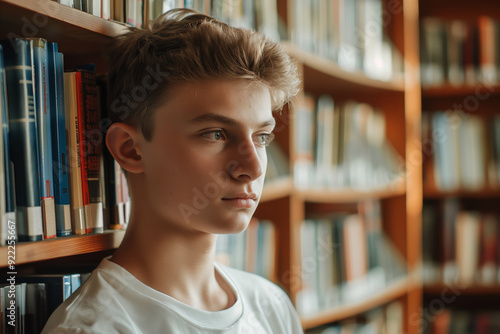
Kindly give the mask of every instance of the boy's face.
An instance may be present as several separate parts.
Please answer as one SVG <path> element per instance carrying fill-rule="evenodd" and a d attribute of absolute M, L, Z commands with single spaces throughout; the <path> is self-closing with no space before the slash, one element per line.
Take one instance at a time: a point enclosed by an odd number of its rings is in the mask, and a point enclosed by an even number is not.
<path fill-rule="evenodd" d="M 170 93 L 167 102 L 155 112 L 153 136 L 150 142 L 141 141 L 141 153 L 144 166 L 145 194 L 137 194 L 146 196 L 155 221 L 159 221 L 163 224 L 175 224 L 177 228 L 192 230 L 209 233 L 238 233 L 245 229 L 257 206 L 261 195 L 267 163 L 266 145 L 270 142 L 275 123 L 272 113 L 269 88 L 240 79 L 241 80 L 214 80 L 195 83 L 178 84 Z"/>

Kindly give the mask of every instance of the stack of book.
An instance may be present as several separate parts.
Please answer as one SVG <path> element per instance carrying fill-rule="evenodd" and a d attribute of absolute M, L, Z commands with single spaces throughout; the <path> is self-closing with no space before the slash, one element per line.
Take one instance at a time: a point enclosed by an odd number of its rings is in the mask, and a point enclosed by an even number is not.
<path fill-rule="evenodd" d="M 288 158 L 279 145 L 276 141 L 273 141 L 267 148 L 266 152 L 268 161 L 267 166 L 265 178 L 265 183 L 270 183 L 286 178 L 290 177 L 290 167 Z"/>
<path fill-rule="evenodd" d="M 343 69 L 349 71 L 362 71 L 369 77 L 380 80 L 390 80 L 402 73 L 402 57 L 384 33 L 385 21 L 393 14 L 387 8 L 383 8 L 383 0 L 366 0 L 362 1 L 340 0 L 320 0 L 316 1 L 296 0 L 294 8 L 294 22 L 291 28 L 292 34 L 291 38 L 295 45 L 304 50 L 334 61 Z M 402 10 L 400 9 L 390 8 L 393 10 Z"/>
<path fill-rule="evenodd" d="M 17 236 L 20 241 L 33 241 L 77 234 L 99 233 L 103 232 L 109 202 L 116 206 L 116 190 L 104 184 L 105 175 L 103 151 L 103 144 L 106 129 L 101 119 L 100 89 L 92 66 L 70 72 L 63 72 L 63 54 L 58 51 L 58 45 L 40 38 L 26 39 L 14 39 L 2 42 L 0 52 L 0 102 L 2 139 L 0 173 L 2 193 L 0 243 L 5 243 L 8 221 L 15 222 L 17 227 Z M 124 194 L 118 194 L 118 202 L 127 202 Z M 121 192 L 127 192 L 126 186 Z"/>
<path fill-rule="evenodd" d="M 250 222 L 248 227 L 244 232 L 236 234 L 224 234 L 218 235 L 216 246 L 216 258 L 218 262 L 240 270 L 251 272 L 267 278 L 272 281 L 276 281 L 276 236 L 274 224 L 267 220 L 259 220 L 253 217 Z"/>
<path fill-rule="evenodd" d="M 50 316 L 58 306 L 80 287 L 90 275 L 90 273 L 81 274 L 77 273 L 74 274 L 52 274 L 30 275 L 18 275 L 13 278 L 4 278 L 3 281 L 8 283 L 0 285 L 0 317 L 1 321 L 0 328 L 2 333 L 16 333 L 39 334 L 42 330 Z"/>
<path fill-rule="evenodd" d="M 448 198 L 438 206 L 429 203 L 424 206 L 423 213 L 423 232 L 425 236 L 422 247 L 423 251 L 424 279 L 427 283 L 443 281 L 451 283 L 470 284 L 500 284 L 500 218 L 498 214 L 460 209 L 460 201 L 456 198 Z"/>
<path fill-rule="evenodd" d="M 386 287 L 395 281 L 406 276 L 406 263 L 401 255 L 392 245 L 384 233 L 382 227 L 380 201 L 367 201 L 359 204 L 358 213 L 338 213 L 326 218 L 305 220 L 301 226 L 301 255 L 302 289 L 297 296 L 297 309 L 303 315 L 314 314 L 320 311 L 344 304 L 361 301 Z"/>
<path fill-rule="evenodd" d="M 325 325 L 305 331 L 306 334 L 351 334 L 374 333 L 397 334 L 403 333 L 403 307 L 401 302 L 392 302 L 392 303 L 383 307 L 379 307 L 369 311 L 364 314 L 359 315 L 359 319 L 350 319 L 341 321 L 337 324 L 331 325 Z"/>
<path fill-rule="evenodd" d="M 478 311 L 474 312 L 457 310 L 443 309 L 438 312 L 435 316 L 431 317 L 429 323 L 425 324 L 426 331 L 423 333 L 436 334 L 455 334 L 478 333 L 498 333 L 500 330 L 500 313 L 497 311 Z"/>
<path fill-rule="evenodd" d="M 421 42 L 420 46 L 421 54 L 421 78 L 422 86 L 429 87 L 447 84 L 458 86 L 463 85 L 473 85 L 479 82 L 494 83 L 500 80 L 500 21 L 487 16 L 481 16 L 477 19 L 467 21 L 458 19 L 446 20 L 426 16 L 421 23 Z"/>
<path fill-rule="evenodd" d="M 449 110 L 448 111 L 424 112 L 422 118 L 422 128 L 423 154 L 427 162 L 424 171 L 424 183 L 441 191 L 466 190 L 478 190 L 488 188 L 500 188 L 500 116 L 496 115 L 490 118 L 463 113 L 459 111 Z"/>
<path fill-rule="evenodd" d="M 164 13 L 171 9 L 178 8 L 187 8 L 192 9 L 200 13 L 212 16 L 221 21 L 233 26 L 260 31 L 270 38 L 276 41 L 280 41 L 280 35 L 278 27 L 277 0 L 254 0 L 236 1 L 214 0 L 54 0 L 60 3 L 89 13 L 102 18 L 112 20 L 136 27 L 143 27 Z"/>
<path fill-rule="evenodd" d="M 404 178 L 404 167 L 403 160 L 394 149 L 386 137 L 385 130 L 385 119 L 383 113 L 368 104 L 351 101 L 337 105 L 329 95 L 321 95 L 316 102 L 312 96 L 306 95 L 299 99 L 296 110 L 296 129 L 295 134 L 296 160 L 294 164 L 294 181 L 298 188 L 346 188 L 371 189 L 388 187 Z"/>

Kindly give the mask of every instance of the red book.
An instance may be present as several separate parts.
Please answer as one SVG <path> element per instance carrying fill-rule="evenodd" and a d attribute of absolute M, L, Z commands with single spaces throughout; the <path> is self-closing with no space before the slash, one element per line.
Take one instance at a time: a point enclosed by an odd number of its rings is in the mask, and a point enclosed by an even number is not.
<path fill-rule="evenodd" d="M 87 164 L 86 153 L 87 151 L 85 135 L 85 103 L 84 86 L 82 78 L 82 72 L 78 71 L 76 74 L 77 96 L 78 122 L 78 130 L 80 158 L 81 172 L 82 193 L 83 197 L 83 203 L 86 214 L 90 203 L 89 197 L 89 193 L 87 179 L 88 178 L 87 171 L 88 171 Z M 91 229 L 85 227 L 85 233 L 91 233 Z M 86 219 L 87 226 L 89 226 L 89 222 Z"/>
<path fill-rule="evenodd" d="M 479 265 L 481 283 L 493 284 L 496 280 L 496 270 L 497 254 L 496 254 L 498 238 L 497 227 L 497 221 L 493 215 L 483 215 L 483 216 L 480 222 L 480 260 Z"/>
<path fill-rule="evenodd" d="M 77 70 L 76 74 L 78 109 L 78 119 L 79 123 L 78 134 L 80 141 L 79 147 L 81 160 L 82 190 L 86 221 L 86 233 L 98 232 L 102 232 L 103 221 L 102 214 L 102 201 L 99 177 L 100 177 L 100 163 L 102 134 L 99 130 L 99 118 L 97 94 L 97 87 L 95 73 L 91 71 L 81 70 Z"/>

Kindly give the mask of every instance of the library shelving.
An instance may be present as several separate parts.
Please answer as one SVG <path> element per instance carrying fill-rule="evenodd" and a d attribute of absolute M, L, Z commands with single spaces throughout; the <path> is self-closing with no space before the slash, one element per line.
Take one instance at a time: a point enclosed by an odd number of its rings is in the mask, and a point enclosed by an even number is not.
<path fill-rule="evenodd" d="M 492 120 L 499 115 L 500 92 L 499 79 L 496 73 L 500 68 L 498 61 L 498 23 L 500 19 L 500 8 L 495 1 L 479 1 L 473 5 L 466 1 L 439 1 L 419 0 L 419 15 L 422 29 L 421 38 L 437 37 L 440 31 L 442 35 L 433 41 L 439 41 L 448 47 L 446 53 L 435 58 L 441 65 L 434 67 L 437 72 L 444 73 L 437 81 L 425 83 L 422 77 L 422 113 L 432 115 L 437 112 L 447 112 L 450 127 L 459 133 L 461 139 L 467 135 L 461 132 L 465 124 L 474 119 L 480 119 L 483 135 L 475 149 L 456 144 L 452 136 L 442 142 L 451 149 L 458 147 L 458 156 L 476 160 L 472 152 L 484 150 L 482 160 L 478 166 L 488 165 L 482 173 L 484 177 L 476 186 L 465 187 L 463 183 L 464 173 L 459 174 L 461 179 L 452 186 L 443 188 L 435 174 L 436 150 L 430 151 L 424 144 L 423 155 L 423 204 L 431 211 L 438 212 L 438 216 L 433 218 L 430 214 L 423 223 L 424 228 L 422 238 L 424 250 L 434 239 L 439 241 L 433 253 L 423 257 L 434 256 L 435 273 L 423 285 L 423 307 L 427 309 L 439 302 L 448 310 L 460 309 L 462 317 L 471 318 L 484 308 L 489 311 L 499 311 L 494 301 L 500 294 L 500 282 L 496 272 L 488 282 L 483 282 L 485 261 L 489 261 L 487 247 L 494 248 L 498 245 L 497 233 L 500 226 L 499 215 L 500 187 L 494 171 L 498 159 L 494 151 L 498 144 L 492 135 L 494 128 Z M 464 217 L 473 217 L 473 223 L 469 223 L 471 233 L 479 232 L 466 243 L 462 242 L 468 237 L 463 235 Z M 440 48 L 435 49 L 436 42 L 427 43 L 421 62 L 424 67 L 429 61 L 428 55 Z M 473 280 L 460 281 L 464 268 L 477 272 Z M 449 261 L 460 266 L 452 275 L 444 263 Z M 447 224 L 451 211 L 444 211 L 454 207 L 454 201 L 458 216 Z M 474 255 L 468 263 L 464 262 L 461 248 Z M 494 232 L 486 232 L 486 219 L 493 219 Z M 436 319 L 433 325 L 433 317 L 425 319 L 433 326 L 440 326 L 441 320 Z M 450 174 L 464 166 L 451 163 Z M 460 58 L 458 72 L 453 68 L 457 54 Z M 492 264 L 495 269 L 499 266 L 497 256 Z M 445 241 L 446 237 L 454 239 L 451 245 Z M 462 326 L 472 326 L 470 319 Z M 454 332 L 449 327 L 440 332 Z M 453 44 L 458 40 L 464 44 Z M 443 130 L 437 127 L 431 131 Z M 446 299 L 443 293 L 449 293 Z"/>
<path fill-rule="evenodd" d="M 395 75 L 392 79 L 384 81 L 371 78 L 363 73 L 346 71 L 336 63 L 304 50 L 289 42 L 285 44 L 286 51 L 297 61 L 303 81 L 302 91 L 316 98 L 324 94 L 330 95 L 336 103 L 351 100 L 368 103 L 382 110 L 387 122 L 385 136 L 404 160 L 405 176 L 401 181 L 381 189 L 334 189 L 294 187 L 288 198 L 281 200 L 283 218 L 288 227 L 286 233 L 281 235 L 280 242 L 286 246 L 282 251 L 289 256 L 280 259 L 279 278 L 293 278 L 282 282 L 294 302 L 301 288 L 300 275 L 300 225 L 307 217 L 324 211 L 329 212 L 373 198 L 381 200 L 382 204 L 384 231 L 406 260 L 408 267 L 408 277 L 357 303 L 342 305 L 321 311 L 316 314 L 302 317 L 303 326 L 307 329 L 355 317 L 372 308 L 384 305 L 391 301 L 398 300 L 404 304 L 404 330 L 408 333 L 418 333 L 421 302 L 421 285 L 415 271 L 420 259 L 420 247 L 422 191 L 422 175 L 418 163 L 421 156 L 419 123 L 421 96 L 418 75 L 411 75 L 418 72 L 418 4 L 413 1 L 403 1 L 398 8 L 391 8 L 391 2 L 382 1 L 384 10 L 388 13 L 386 32 L 405 60 L 405 75 Z M 278 8 L 281 20 L 290 28 L 295 23 L 294 1 L 278 1 Z M 298 117 L 291 117 L 287 147 L 292 170 L 297 159 L 294 135 L 298 128 Z M 273 208 L 261 207 L 262 215 L 272 215 Z M 415 321 L 408 321 L 410 316 Z"/>
<path fill-rule="evenodd" d="M 301 189 L 294 184 L 293 177 L 294 164 L 297 160 L 294 136 L 298 126 L 294 106 L 286 107 L 280 115 L 276 115 L 277 123 L 276 140 L 288 157 L 292 176 L 265 185 L 262 201 L 254 216 L 260 219 L 267 219 L 275 223 L 276 235 L 277 283 L 285 289 L 295 304 L 302 286 L 301 269 L 301 224 L 308 216 L 326 208 L 335 211 L 336 205 L 355 204 L 368 199 L 377 199 L 381 201 L 384 232 L 406 260 L 408 277 L 398 281 L 359 302 L 338 306 L 301 319 L 305 329 L 351 318 L 371 309 L 399 300 L 403 306 L 403 326 L 405 333 L 417 333 L 422 303 L 422 287 L 415 273 L 420 262 L 421 246 L 422 172 L 419 163 L 422 157 L 420 128 L 421 106 L 421 93 L 418 75 L 419 63 L 418 40 L 418 2 L 410 0 L 398 2 L 382 0 L 384 15 L 384 30 L 404 60 L 404 75 L 396 75 L 390 80 L 385 81 L 371 78 L 360 72 L 347 71 L 331 61 L 302 50 L 289 41 L 283 43 L 287 51 L 297 63 L 303 82 L 302 91 L 316 97 L 327 93 L 337 102 L 352 100 L 369 104 L 381 110 L 386 120 L 385 136 L 402 159 L 405 174 L 403 179 L 391 186 L 375 189 Z M 0 38 L 8 38 L 11 33 L 22 37 L 28 33 L 59 43 L 59 49 L 65 56 L 65 67 L 69 69 L 90 61 L 96 64 L 97 73 L 106 74 L 106 66 L 102 54 L 104 46 L 115 36 L 125 31 L 126 27 L 121 23 L 105 20 L 49 0 L 0 0 Z M 33 268 L 48 261 L 60 261 L 71 265 L 75 256 L 79 259 L 94 259 L 96 254 L 112 252 L 122 240 L 125 231 L 107 231 L 101 234 L 65 237 L 37 242 L 17 244 L 16 263 L 28 272 Z M 294 0 L 277 0 L 279 18 L 288 28 L 291 36 L 296 14 Z M 7 247 L 1 247 L 0 267 L 7 269 Z"/>
<path fill-rule="evenodd" d="M 304 317 L 302 320 L 303 327 L 306 329 L 316 327 L 320 325 L 350 318 L 363 313 L 381 305 L 385 305 L 392 301 L 402 298 L 408 293 L 408 289 L 411 283 L 409 279 L 403 279 L 395 283 L 385 290 L 366 298 L 363 302 L 357 303 L 351 303 L 334 308 L 330 310 L 322 311 L 313 316 Z"/>

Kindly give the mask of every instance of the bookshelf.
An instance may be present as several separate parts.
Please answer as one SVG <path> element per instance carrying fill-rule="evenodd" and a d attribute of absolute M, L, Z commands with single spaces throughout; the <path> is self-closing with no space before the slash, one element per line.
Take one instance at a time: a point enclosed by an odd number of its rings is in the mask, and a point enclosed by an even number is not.
<path fill-rule="evenodd" d="M 488 283 L 482 282 L 484 261 L 486 234 L 482 234 L 485 214 L 499 215 L 500 189 L 491 172 L 485 171 L 485 181 L 469 189 L 461 184 L 451 189 L 444 189 L 436 182 L 435 171 L 431 166 L 435 161 L 435 154 L 424 151 L 423 204 L 431 210 L 436 207 L 441 215 L 438 220 L 424 221 L 423 225 L 437 224 L 433 233 L 429 229 L 421 236 L 424 243 L 423 248 L 438 236 L 440 245 L 434 253 L 439 274 L 424 282 L 423 293 L 423 307 L 428 308 L 433 300 L 442 300 L 443 291 L 455 291 L 453 302 L 445 303 L 446 312 L 460 311 L 463 317 L 471 318 L 483 310 L 498 311 L 498 307 L 492 301 L 500 295 L 500 285 L 497 279 Z M 498 38 L 492 43 L 485 43 L 485 35 L 481 36 L 483 27 L 479 26 L 480 17 L 498 21 L 500 17 L 500 9 L 494 1 L 480 1 L 473 6 L 468 1 L 439 1 L 419 0 L 419 14 L 423 29 L 427 19 L 437 19 L 448 29 L 455 19 L 465 23 L 467 31 L 463 38 L 467 41 L 472 31 L 476 28 L 477 33 L 474 37 L 477 44 L 474 49 L 477 54 L 473 60 L 478 74 L 476 80 L 459 80 L 454 82 L 450 79 L 434 84 L 425 85 L 422 79 L 422 111 L 431 114 L 439 111 L 452 110 L 465 125 L 469 119 L 478 118 L 485 124 L 485 133 L 491 133 L 490 123 L 494 116 L 498 116 L 498 104 L 500 100 L 498 77 L 492 80 L 485 76 L 482 68 L 488 65 L 487 53 L 489 49 L 497 48 Z M 479 240 L 469 243 L 456 244 L 462 239 L 455 239 L 454 261 L 460 261 L 457 251 L 459 247 L 472 252 L 476 246 L 480 249 L 477 263 L 471 265 L 477 273 L 473 280 L 464 282 L 459 271 L 457 281 L 443 279 L 443 261 L 450 256 L 446 249 L 450 249 L 443 240 L 449 231 L 443 233 L 444 218 L 442 208 L 454 200 L 459 201 L 459 212 L 476 213 L 481 216 Z M 485 137 L 483 142 L 485 147 L 496 145 L 491 137 Z M 451 68 L 453 53 L 449 53 L 444 63 Z M 472 66 L 465 50 L 463 55 L 465 67 Z M 485 154 L 486 163 L 493 160 L 488 147 Z M 441 320 L 436 319 L 435 323 L 428 318 L 430 326 L 439 326 Z M 460 154 L 468 154 L 468 149 L 459 145 Z M 460 217 L 453 221 L 453 226 L 458 229 Z M 498 71 L 498 61 L 492 71 Z M 466 325 L 475 326 L 468 319 Z M 463 232 L 454 231 L 456 237 Z M 441 332 L 452 331 L 449 327 Z M 448 34 L 452 43 L 454 39 Z M 495 317 L 489 322 L 493 324 Z M 474 328 L 474 333 L 480 327 Z M 454 330 L 460 331 L 461 327 Z"/>
<path fill-rule="evenodd" d="M 370 78 L 363 73 L 346 71 L 333 62 L 300 49 L 289 42 L 284 42 L 285 49 L 297 62 L 303 81 L 303 91 L 317 97 L 322 94 L 328 94 L 340 102 L 352 99 L 368 103 L 382 110 L 386 119 L 386 137 L 405 162 L 406 178 L 387 188 L 370 190 L 356 189 L 300 189 L 295 186 L 292 177 L 266 184 L 260 205 L 256 212 L 255 217 L 272 220 L 276 227 L 277 281 L 289 294 L 294 303 L 301 288 L 301 243 L 300 226 L 306 217 L 325 207 L 330 210 L 338 205 L 353 205 L 367 199 L 378 199 L 382 201 L 383 224 L 384 231 L 406 260 L 409 277 L 393 284 L 362 301 L 329 309 L 301 319 L 304 329 L 355 317 L 366 311 L 393 301 L 401 301 L 403 306 L 404 329 L 406 333 L 418 333 L 420 328 L 406 320 L 411 316 L 418 320 L 422 301 L 422 287 L 418 280 L 413 278 L 420 260 L 421 246 L 422 172 L 418 163 L 421 159 L 420 138 L 421 89 L 417 73 L 419 68 L 418 49 L 418 2 L 409 0 L 402 2 L 400 7 L 393 8 L 390 1 L 383 0 L 384 8 L 392 13 L 387 23 L 386 32 L 405 60 L 405 74 L 386 81 Z M 106 65 L 102 57 L 102 51 L 111 38 L 123 32 L 126 27 L 122 24 L 102 19 L 48 0 L 0 0 L 0 37 L 5 38 L 11 32 L 22 35 L 26 20 L 31 23 L 38 14 L 46 18 L 36 29 L 36 35 L 59 43 L 59 49 L 65 56 L 65 65 L 68 69 L 90 61 L 95 62 L 98 73 L 106 73 Z M 31 243 L 21 243 L 17 245 L 16 263 L 28 269 L 43 261 L 60 260 L 70 261 L 74 255 L 92 258 L 92 254 L 113 251 L 123 239 L 124 231 L 107 231 L 102 234 L 68 237 Z M 289 158 L 291 171 L 297 154 L 293 135 L 298 127 L 293 108 L 285 108 L 277 120 L 276 140 Z M 294 0 L 277 0 L 278 13 L 282 22 L 292 27 L 294 18 Z M 7 249 L 3 246 L 0 250 L 0 268 L 6 268 Z"/>
<path fill-rule="evenodd" d="M 390 287 L 367 298 L 361 303 L 353 303 L 344 305 L 325 311 L 323 311 L 313 316 L 303 318 L 302 322 L 304 329 L 312 328 L 323 324 L 337 321 L 350 318 L 379 306 L 404 297 L 408 293 L 408 289 L 410 284 L 409 279 L 404 279 L 395 283 Z"/>
<path fill-rule="evenodd" d="M 35 262 L 51 260 L 71 256 L 110 250 L 117 248 L 122 241 L 125 231 L 106 231 L 105 233 L 80 236 L 73 235 L 56 239 L 50 239 L 37 242 L 30 242 L 20 243 L 16 245 L 16 265 L 23 265 Z M 0 265 L 2 268 L 7 266 L 7 247 L 0 247 L 1 260 Z"/>

